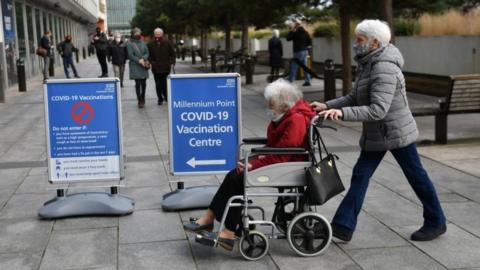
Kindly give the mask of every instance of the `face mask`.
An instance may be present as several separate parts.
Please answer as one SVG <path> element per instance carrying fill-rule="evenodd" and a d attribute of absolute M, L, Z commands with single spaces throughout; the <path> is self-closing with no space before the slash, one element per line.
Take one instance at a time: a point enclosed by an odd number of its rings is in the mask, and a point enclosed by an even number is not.
<path fill-rule="evenodd" d="M 354 54 L 358 57 L 362 57 L 368 54 L 370 50 L 370 45 L 367 43 L 360 44 L 360 43 L 355 42 L 353 46 L 353 50 Z"/>
<path fill-rule="evenodd" d="M 270 121 L 277 122 L 283 117 L 284 113 L 278 114 L 278 113 L 271 109 L 267 109 L 267 116 L 272 120 Z"/>
<path fill-rule="evenodd" d="M 66 42 L 71 42 L 71 39 L 66 39 Z"/>
<path fill-rule="evenodd" d="M 159 41 L 163 38 L 161 37 L 155 37 L 156 42 L 157 41 Z"/>
<path fill-rule="evenodd" d="M 119 42 L 120 44 L 121 38 L 115 38 L 115 40 L 118 44 Z"/>

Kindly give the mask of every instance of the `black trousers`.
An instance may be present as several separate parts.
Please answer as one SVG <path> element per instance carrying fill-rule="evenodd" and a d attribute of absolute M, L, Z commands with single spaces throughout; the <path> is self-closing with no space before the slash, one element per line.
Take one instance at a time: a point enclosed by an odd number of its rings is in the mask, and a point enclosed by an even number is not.
<path fill-rule="evenodd" d="M 98 61 L 101 67 L 102 73 L 102 75 L 106 75 L 108 74 L 107 57 L 107 52 L 103 50 L 97 50 L 96 54 L 97 56 Z"/>
<path fill-rule="evenodd" d="M 169 74 L 169 72 L 166 72 L 162 73 L 154 73 L 154 77 L 156 86 L 156 91 L 159 103 L 164 101 L 168 102 L 167 93 L 167 78 Z"/>
<path fill-rule="evenodd" d="M 244 191 L 243 173 L 237 173 L 235 168 L 227 174 L 214 197 L 209 207 L 214 213 L 217 221 L 221 221 L 226 206 L 228 201 L 232 196 L 239 195 L 243 195 Z M 241 218 L 242 207 L 231 207 L 228 212 L 225 222 L 225 227 L 231 231 L 235 231 L 238 225 L 241 221 L 242 217 Z"/>
<path fill-rule="evenodd" d="M 135 79 L 135 88 L 138 102 L 139 101 L 143 101 L 145 100 L 146 86 L 146 79 Z"/>

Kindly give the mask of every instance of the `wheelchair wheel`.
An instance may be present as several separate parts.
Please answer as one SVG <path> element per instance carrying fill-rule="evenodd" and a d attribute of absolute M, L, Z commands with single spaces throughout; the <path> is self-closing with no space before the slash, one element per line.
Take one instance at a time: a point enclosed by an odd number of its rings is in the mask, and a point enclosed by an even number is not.
<path fill-rule="evenodd" d="M 247 260 L 253 261 L 258 260 L 265 256 L 269 249 L 269 244 L 268 239 L 265 234 L 258 231 L 249 231 L 248 233 L 244 233 L 239 242 L 239 250 L 242 256 Z"/>
<path fill-rule="evenodd" d="M 292 220 L 287 231 L 287 239 L 290 246 L 298 255 L 307 257 L 310 256 L 315 256 L 321 254 L 329 246 L 332 236 L 332 232 L 330 224 L 324 217 L 317 213 L 311 212 L 307 212 L 299 215 Z"/>

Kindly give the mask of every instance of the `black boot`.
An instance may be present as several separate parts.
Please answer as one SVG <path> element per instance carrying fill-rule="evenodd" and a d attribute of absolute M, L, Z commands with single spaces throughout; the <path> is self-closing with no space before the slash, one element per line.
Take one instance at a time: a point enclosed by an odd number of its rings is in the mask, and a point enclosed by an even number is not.
<path fill-rule="evenodd" d="M 353 233 L 353 231 L 349 229 L 344 226 L 332 223 L 331 225 L 332 231 L 333 236 L 343 241 L 348 242 L 351 240 Z"/>
<path fill-rule="evenodd" d="M 411 240 L 414 241 L 428 241 L 432 240 L 445 233 L 447 230 L 446 224 L 443 224 L 442 226 L 435 228 L 428 227 L 424 226 L 422 227 L 411 235 Z"/>

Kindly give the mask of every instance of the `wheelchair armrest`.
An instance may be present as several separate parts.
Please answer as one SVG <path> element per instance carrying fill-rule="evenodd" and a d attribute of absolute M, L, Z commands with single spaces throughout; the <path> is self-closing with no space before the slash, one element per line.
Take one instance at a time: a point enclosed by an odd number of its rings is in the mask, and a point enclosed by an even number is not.
<path fill-rule="evenodd" d="M 280 148 L 266 147 L 262 147 L 260 148 L 255 148 L 251 149 L 251 153 L 256 154 L 288 154 L 301 155 L 310 153 L 305 149 L 303 148 Z"/>
<path fill-rule="evenodd" d="M 245 138 L 241 141 L 246 144 L 266 144 L 267 142 L 267 138 L 263 137 L 252 137 L 248 138 Z"/>

